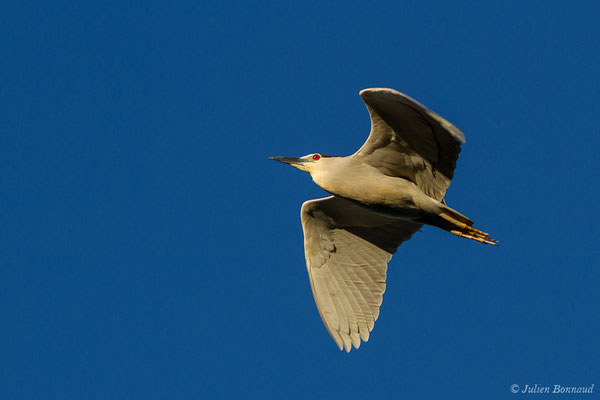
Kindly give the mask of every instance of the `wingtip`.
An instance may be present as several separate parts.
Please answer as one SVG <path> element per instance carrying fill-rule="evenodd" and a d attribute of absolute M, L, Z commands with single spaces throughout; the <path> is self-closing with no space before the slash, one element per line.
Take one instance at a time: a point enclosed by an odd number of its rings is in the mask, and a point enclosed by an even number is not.
<path fill-rule="evenodd" d="M 343 344 L 345 345 L 340 348 L 341 351 L 345 351 L 347 354 L 350 353 L 353 347 L 352 344 Z M 355 346 L 355 348 L 359 348 L 357 347 Z"/>
<path fill-rule="evenodd" d="M 359 95 L 363 98 L 365 98 L 377 93 L 381 94 L 382 93 L 386 93 L 405 96 L 404 94 L 396 90 L 389 88 L 378 87 L 374 87 L 372 88 L 366 88 L 359 91 Z"/>

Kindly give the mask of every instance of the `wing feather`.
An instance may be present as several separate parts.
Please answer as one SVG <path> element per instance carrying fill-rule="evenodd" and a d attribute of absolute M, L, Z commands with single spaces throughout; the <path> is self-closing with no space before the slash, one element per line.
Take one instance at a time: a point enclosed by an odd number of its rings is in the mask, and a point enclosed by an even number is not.
<path fill-rule="evenodd" d="M 465 141 L 463 133 L 454 125 L 408 96 L 391 89 L 373 88 L 360 91 L 360 95 L 367 107 L 371 118 L 371 132 L 367 140 L 355 155 L 389 176 L 401 177 L 411 180 L 425 193 L 438 201 L 442 200 L 453 176 L 461 146 Z"/>
<path fill-rule="evenodd" d="M 399 245 L 410 238 L 422 225 L 388 218 L 373 213 L 338 197 L 332 196 L 326 198 L 307 201 L 303 204 L 301 213 L 305 242 L 305 253 L 310 282 L 317 307 L 325 325 L 338 347 L 349 352 L 353 346 L 357 349 L 362 341 L 367 341 L 378 317 L 386 285 L 387 264 Z"/>

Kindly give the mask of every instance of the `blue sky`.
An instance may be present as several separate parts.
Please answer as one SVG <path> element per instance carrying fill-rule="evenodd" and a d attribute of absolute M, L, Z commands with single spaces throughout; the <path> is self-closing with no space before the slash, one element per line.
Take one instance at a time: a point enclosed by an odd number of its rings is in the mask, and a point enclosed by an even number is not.
<path fill-rule="evenodd" d="M 163 398 L 471 398 L 503 399 L 529 396 L 510 394 L 510 385 L 600 386 L 598 198 L 600 86 L 598 76 L 600 57 L 597 2 L 364 2 L 89 2 L 59 1 L 1 4 L 0 173 L 0 397 L 10 399 Z M 460 127 L 467 137 L 446 201 L 502 243 L 496 248 L 461 239 L 435 228 L 426 228 L 401 247 L 389 265 L 388 284 L 380 316 L 369 342 L 349 354 L 339 352 L 324 328 L 313 301 L 304 262 L 299 211 L 303 201 L 325 195 L 304 173 L 268 160 L 271 155 L 297 156 L 313 152 L 349 155 L 367 138 L 370 120 L 357 91 L 367 87 L 391 87 L 412 96 Z"/>

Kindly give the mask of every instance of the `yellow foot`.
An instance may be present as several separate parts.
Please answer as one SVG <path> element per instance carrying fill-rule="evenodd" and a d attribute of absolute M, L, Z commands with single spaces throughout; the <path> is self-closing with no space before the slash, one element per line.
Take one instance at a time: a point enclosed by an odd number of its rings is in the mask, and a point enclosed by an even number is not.
<path fill-rule="evenodd" d="M 498 241 L 490 237 L 488 233 L 479 230 L 471 226 L 459 221 L 452 217 L 444 213 L 441 213 L 440 216 L 441 217 L 459 229 L 446 229 L 450 232 L 460 237 L 466 238 L 477 241 L 481 243 L 493 245 L 497 245 Z"/>
<path fill-rule="evenodd" d="M 481 243 L 493 245 L 498 245 L 498 241 L 494 239 L 489 237 L 490 236 L 486 234 L 484 235 L 472 235 L 464 231 L 450 230 L 450 232 L 460 237 L 471 239 L 477 241 Z"/>

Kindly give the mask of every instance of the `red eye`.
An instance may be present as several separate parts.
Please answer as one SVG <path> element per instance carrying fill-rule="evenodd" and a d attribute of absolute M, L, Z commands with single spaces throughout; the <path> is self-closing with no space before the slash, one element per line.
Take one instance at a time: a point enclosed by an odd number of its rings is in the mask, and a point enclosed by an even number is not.
<path fill-rule="evenodd" d="M 312 156 L 313 160 L 318 160 L 322 157 L 320 155 L 316 154 Z"/>

